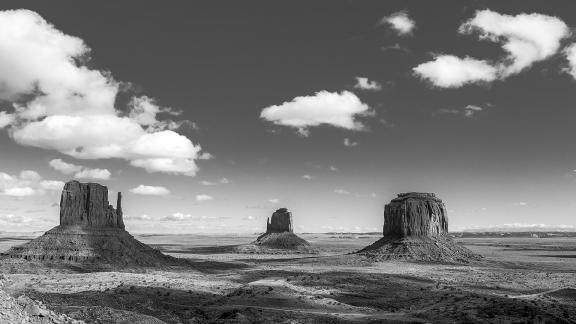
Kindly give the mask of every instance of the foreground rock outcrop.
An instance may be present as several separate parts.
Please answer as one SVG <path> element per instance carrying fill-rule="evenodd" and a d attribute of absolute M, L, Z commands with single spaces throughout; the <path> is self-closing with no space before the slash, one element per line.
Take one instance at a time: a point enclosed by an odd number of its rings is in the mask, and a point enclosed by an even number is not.
<path fill-rule="evenodd" d="M 399 259 L 407 259 L 440 262 L 469 262 L 481 258 L 464 247 L 454 242 L 448 235 L 448 221 L 446 209 L 444 203 L 432 193 L 421 193 L 411 192 L 400 194 L 384 207 L 384 215 L 383 238 L 358 252 L 359 254 L 382 260 Z"/>
<path fill-rule="evenodd" d="M 69 181 L 65 186 L 62 193 L 60 205 L 60 225 L 53 228 L 41 236 L 25 244 L 11 248 L 4 256 L 13 259 L 21 259 L 45 263 L 66 264 L 80 264 L 94 268 L 179 265 L 182 261 L 164 254 L 137 240 L 124 229 L 123 217 L 121 205 L 122 194 L 118 192 L 116 208 L 108 204 L 108 189 L 104 186 L 94 183 L 82 183 L 75 181 Z"/>
<path fill-rule="evenodd" d="M 267 219 L 267 229 L 265 233 L 261 235 L 252 243 L 238 247 L 238 252 L 247 253 L 268 253 L 272 254 L 295 253 L 316 253 L 316 250 L 311 247 L 310 243 L 294 234 L 292 224 L 292 214 L 285 208 L 280 208 L 273 213 L 271 217 Z"/>

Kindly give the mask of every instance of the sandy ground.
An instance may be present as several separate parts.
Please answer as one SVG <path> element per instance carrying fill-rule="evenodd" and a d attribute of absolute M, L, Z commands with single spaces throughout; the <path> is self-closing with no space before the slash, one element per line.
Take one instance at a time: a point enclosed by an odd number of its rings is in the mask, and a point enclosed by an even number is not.
<path fill-rule="evenodd" d="M 230 247 L 252 241 L 252 236 L 183 236 L 141 236 L 137 238 L 174 256 L 189 258 L 192 262 L 191 267 L 166 270 L 145 269 L 131 272 L 86 272 L 54 269 L 23 274 L 18 266 L 2 265 L 6 277 L 2 281 L 3 291 L 15 299 L 25 295 L 53 312 L 90 323 L 351 323 L 454 322 L 487 323 L 527 322 L 532 323 L 576 323 L 576 238 L 481 238 L 459 239 L 460 243 L 486 257 L 476 264 L 431 264 L 412 262 L 373 262 L 362 257 L 347 254 L 376 241 L 379 237 L 368 235 L 301 235 L 320 251 L 320 255 L 271 255 L 230 253 Z M 0 252 L 30 238 L 0 237 Z"/>

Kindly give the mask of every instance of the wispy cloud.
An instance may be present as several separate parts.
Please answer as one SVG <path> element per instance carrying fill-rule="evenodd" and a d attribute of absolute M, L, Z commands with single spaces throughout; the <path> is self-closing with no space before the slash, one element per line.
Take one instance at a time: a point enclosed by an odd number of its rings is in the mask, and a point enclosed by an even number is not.
<path fill-rule="evenodd" d="M 170 194 L 170 190 L 166 188 L 161 186 L 157 186 L 139 185 L 140 186 L 130 189 L 131 193 L 139 195 L 160 196 L 165 196 Z"/>
<path fill-rule="evenodd" d="M 356 77 L 356 83 L 354 86 L 354 88 L 362 90 L 375 91 L 380 91 L 382 88 L 381 84 L 375 81 L 372 81 L 365 77 Z"/>
<path fill-rule="evenodd" d="M 400 36 L 404 36 L 411 35 L 416 27 L 415 21 L 409 17 L 407 11 L 401 11 L 392 14 L 381 19 L 381 23 L 389 24 Z"/>

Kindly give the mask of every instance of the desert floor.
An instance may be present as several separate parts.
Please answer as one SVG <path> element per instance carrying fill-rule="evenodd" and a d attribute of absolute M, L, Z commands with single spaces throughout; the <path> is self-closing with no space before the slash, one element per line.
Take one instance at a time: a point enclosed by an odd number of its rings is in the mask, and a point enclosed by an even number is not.
<path fill-rule="evenodd" d="M 576 323 L 576 238 L 475 238 L 456 240 L 486 258 L 475 264 L 430 264 L 414 262 L 374 262 L 363 257 L 348 254 L 376 241 L 379 237 L 374 235 L 305 234 L 301 235 L 320 251 L 320 255 L 293 255 L 287 254 L 267 255 L 230 253 L 229 246 L 247 243 L 253 240 L 254 236 L 143 235 L 136 238 L 174 256 L 192 260 L 190 268 L 149 269 L 127 272 L 84 272 L 80 270 L 51 269 L 24 274 L 17 266 L 3 267 L 2 290 L 6 297 L 16 299 L 24 295 L 56 314 L 90 323 L 361 323 L 431 322 L 504 323 Z M 0 253 L 32 237 L 0 236 Z M 37 315 L 32 322 L 42 323 Z"/>

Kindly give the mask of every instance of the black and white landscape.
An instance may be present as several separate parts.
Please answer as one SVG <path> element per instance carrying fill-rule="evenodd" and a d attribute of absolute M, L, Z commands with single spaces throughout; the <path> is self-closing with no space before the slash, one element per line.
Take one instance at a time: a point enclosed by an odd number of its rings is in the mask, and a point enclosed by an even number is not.
<path fill-rule="evenodd" d="M 98 2 L 3 1 L 0 5 L 0 323 L 576 323 L 576 126 L 576 5 L 568 1 L 274 1 Z"/>

